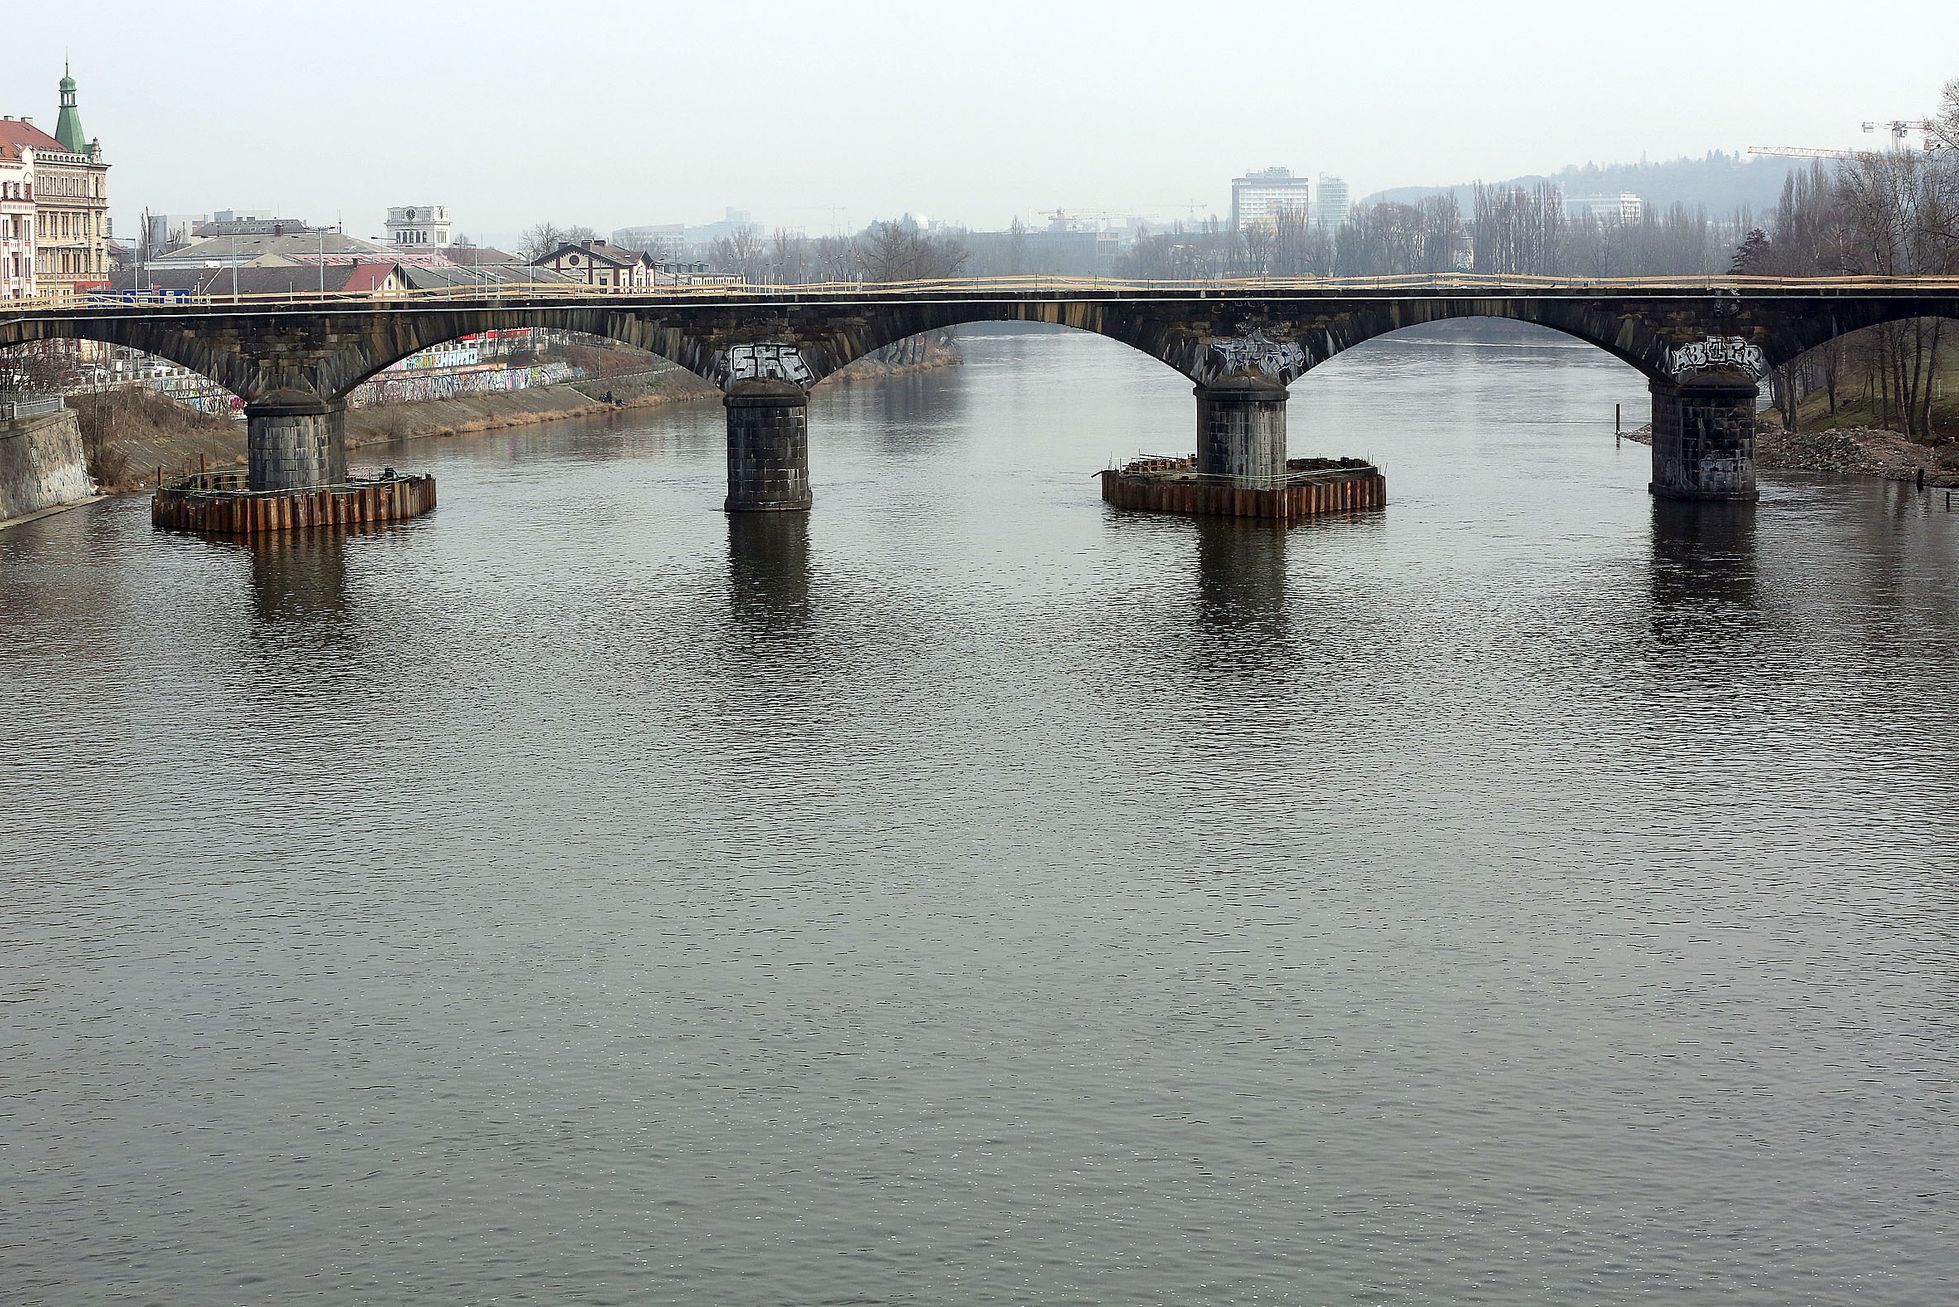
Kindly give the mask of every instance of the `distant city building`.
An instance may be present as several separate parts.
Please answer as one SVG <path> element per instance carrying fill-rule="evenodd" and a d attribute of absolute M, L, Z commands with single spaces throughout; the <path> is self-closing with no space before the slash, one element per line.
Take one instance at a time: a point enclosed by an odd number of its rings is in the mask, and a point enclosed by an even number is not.
<path fill-rule="evenodd" d="M 1294 212 L 1303 219 L 1310 212 L 1310 181 L 1305 177 L 1294 177 L 1289 168 L 1271 167 L 1232 179 L 1231 224 L 1234 228 L 1274 223 L 1281 213 Z"/>
<path fill-rule="evenodd" d="M 334 230 L 329 228 L 311 225 L 301 219 L 275 216 L 269 213 L 240 213 L 233 211 L 222 211 L 194 225 L 191 234 L 196 237 L 240 235 L 281 235 Z"/>
<path fill-rule="evenodd" d="M 618 229 L 611 233 L 612 243 L 645 252 L 658 261 L 676 262 L 685 258 L 689 244 L 684 224 L 670 224 L 637 226 Z"/>
<path fill-rule="evenodd" d="M 36 294 L 35 257 L 35 208 L 33 186 L 33 148 L 0 141 L 0 300 L 33 298 Z"/>
<path fill-rule="evenodd" d="M 0 118 L 0 142 L 33 151 L 37 288 L 42 294 L 69 295 L 107 285 L 109 222 L 107 210 L 106 173 L 100 142 L 86 139 L 79 116 L 75 79 L 65 74 L 59 84 L 59 113 L 54 137 L 34 126 L 31 118 Z"/>
<path fill-rule="evenodd" d="M 646 253 L 598 239 L 560 246 L 532 261 L 534 265 L 565 274 L 577 281 L 596 286 L 646 286 L 652 284 L 654 262 Z"/>
<path fill-rule="evenodd" d="M 390 207 L 386 223 L 389 244 L 399 246 L 445 248 L 451 243 L 452 225 L 445 206 L 414 205 Z"/>
<path fill-rule="evenodd" d="M 1606 224 L 1632 224 L 1640 222 L 1643 214 L 1643 199 L 1635 194 L 1622 192 L 1616 195 L 1576 196 L 1566 197 L 1565 204 L 1567 216 L 1574 219 L 1592 218 Z"/>
<path fill-rule="evenodd" d="M 1342 178 L 1323 173 L 1318 178 L 1312 211 L 1314 224 L 1329 228 L 1336 228 L 1344 224 L 1351 211 L 1351 204 L 1348 183 Z"/>
<path fill-rule="evenodd" d="M 658 286 L 679 285 L 695 286 L 710 285 L 737 285 L 741 279 L 737 273 L 714 271 L 706 262 L 656 261 L 653 265 L 653 284 Z"/>

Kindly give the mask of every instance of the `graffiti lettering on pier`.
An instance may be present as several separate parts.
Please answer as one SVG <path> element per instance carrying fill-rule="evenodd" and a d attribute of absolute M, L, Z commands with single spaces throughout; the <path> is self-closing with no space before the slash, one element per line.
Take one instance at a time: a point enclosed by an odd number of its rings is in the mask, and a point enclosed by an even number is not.
<path fill-rule="evenodd" d="M 782 343 L 762 343 L 733 346 L 727 351 L 721 368 L 728 384 L 753 380 L 784 380 L 806 388 L 813 387 L 817 379 L 796 346 Z"/>
<path fill-rule="evenodd" d="M 1697 372 L 1711 370 L 1741 370 L 1758 379 L 1767 375 L 1769 369 L 1765 355 L 1761 348 L 1740 337 L 1711 337 L 1667 352 L 1668 371 L 1676 378 Z"/>
<path fill-rule="evenodd" d="M 1254 330 L 1245 335 L 1234 337 L 1212 337 L 1208 342 L 1210 350 L 1218 356 L 1220 373 L 1230 375 L 1249 372 L 1289 381 L 1305 371 L 1306 362 L 1303 348 L 1295 341 L 1274 341 L 1262 330 Z"/>

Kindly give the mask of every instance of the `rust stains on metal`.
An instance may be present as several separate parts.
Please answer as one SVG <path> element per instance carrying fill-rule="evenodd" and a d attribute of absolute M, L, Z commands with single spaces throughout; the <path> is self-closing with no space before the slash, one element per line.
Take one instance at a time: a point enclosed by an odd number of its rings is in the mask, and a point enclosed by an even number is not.
<path fill-rule="evenodd" d="M 1313 517 L 1378 510 L 1387 505 L 1385 478 L 1378 468 L 1359 459 L 1288 459 L 1286 474 L 1265 484 L 1244 484 L 1228 478 L 1197 473 L 1194 458 L 1152 457 L 1101 472 L 1102 499 L 1116 507 L 1130 511 L 1246 517 L 1291 522 Z"/>
<path fill-rule="evenodd" d="M 330 526 L 358 526 L 404 520 L 430 512 L 436 505 L 436 490 L 433 476 L 386 476 L 300 490 L 257 492 L 246 490 L 243 472 L 221 472 L 193 475 L 161 487 L 152 498 L 152 523 L 159 529 L 238 535 Z"/>

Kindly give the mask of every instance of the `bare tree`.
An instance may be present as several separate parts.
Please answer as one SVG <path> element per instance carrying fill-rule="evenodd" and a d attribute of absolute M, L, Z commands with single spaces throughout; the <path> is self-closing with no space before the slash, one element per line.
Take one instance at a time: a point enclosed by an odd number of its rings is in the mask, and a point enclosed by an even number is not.
<path fill-rule="evenodd" d="M 553 222 L 548 220 L 531 225 L 520 234 L 518 250 L 526 260 L 534 262 L 568 243 L 566 231 Z"/>
<path fill-rule="evenodd" d="M 739 227 L 730 235 L 717 238 L 710 247 L 710 258 L 718 271 L 736 274 L 743 283 L 758 283 L 765 280 L 768 264 L 768 245 L 753 226 L 744 225 Z"/>

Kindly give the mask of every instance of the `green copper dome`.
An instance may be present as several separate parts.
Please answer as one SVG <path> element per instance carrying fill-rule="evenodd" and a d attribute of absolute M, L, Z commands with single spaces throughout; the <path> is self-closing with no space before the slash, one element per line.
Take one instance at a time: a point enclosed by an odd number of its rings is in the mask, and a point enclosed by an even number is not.
<path fill-rule="evenodd" d="M 76 102 L 76 83 L 65 67 L 63 77 L 60 82 L 60 109 L 54 136 L 67 150 L 79 154 L 88 152 L 87 139 L 82 127 Z"/>

